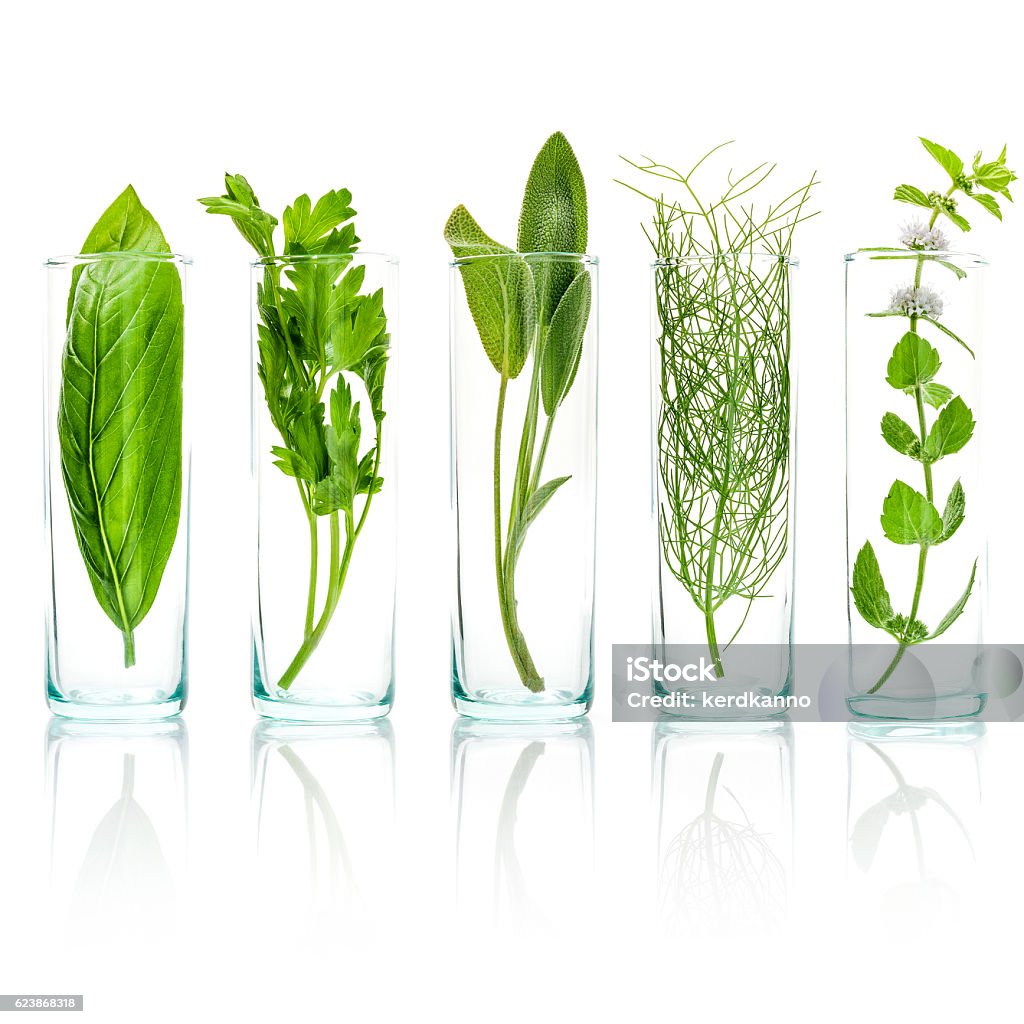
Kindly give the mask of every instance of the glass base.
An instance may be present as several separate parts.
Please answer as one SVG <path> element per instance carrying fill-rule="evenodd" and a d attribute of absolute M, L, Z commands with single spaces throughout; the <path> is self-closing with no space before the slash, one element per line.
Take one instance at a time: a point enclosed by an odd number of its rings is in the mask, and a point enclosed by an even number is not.
<path fill-rule="evenodd" d="M 486 691 L 476 691 L 472 697 L 462 693 L 453 694 L 453 706 L 460 715 L 482 721 L 505 722 L 541 722 L 554 723 L 571 721 L 585 716 L 590 709 L 591 701 L 588 694 L 574 699 L 569 692 L 549 691 L 539 695 L 524 689 L 522 696 L 504 689 L 493 693 Z"/>
<path fill-rule="evenodd" d="M 888 741 L 914 741 L 934 738 L 947 742 L 957 742 L 970 743 L 984 736 L 986 732 L 985 723 L 975 718 L 932 721 L 885 721 L 878 719 L 861 719 L 848 722 L 847 731 L 851 737 L 873 743 Z"/>
<path fill-rule="evenodd" d="M 58 717 L 86 722 L 105 723 L 130 722 L 140 723 L 159 722 L 179 715 L 185 706 L 185 698 L 179 695 L 169 698 L 161 694 L 149 696 L 131 692 L 120 693 L 107 691 L 76 691 L 67 697 L 57 695 L 51 688 L 47 695 L 47 702 L 50 712 Z"/>
<path fill-rule="evenodd" d="M 851 714 L 861 719 L 894 720 L 927 724 L 931 722 L 970 718 L 979 714 L 986 705 L 986 695 L 975 693 L 960 693 L 944 695 L 933 695 L 915 698 L 911 697 L 894 697 L 865 694 L 847 697 L 847 703 Z"/>
<path fill-rule="evenodd" d="M 265 718 L 296 723 L 316 723 L 325 724 L 369 721 L 387 716 L 391 712 L 392 703 L 390 699 L 379 701 L 368 695 L 366 700 L 343 704 L 326 701 L 317 701 L 313 695 L 305 695 L 301 697 L 273 698 L 263 694 L 254 693 L 252 699 L 253 706 L 257 713 Z"/>

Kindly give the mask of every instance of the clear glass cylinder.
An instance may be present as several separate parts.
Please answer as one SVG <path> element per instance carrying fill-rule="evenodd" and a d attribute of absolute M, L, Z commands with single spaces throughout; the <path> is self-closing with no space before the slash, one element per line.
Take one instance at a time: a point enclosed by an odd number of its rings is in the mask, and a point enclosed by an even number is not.
<path fill-rule="evenodd" d="M 661 259 L 652 265 L 651 363 L 652 463 L 652 518 L 657 537 L 658 562 L 652 612 L 654 644 L 698 646 L 714 667 L 716 695 L 751 690 L 779 696 L 788 692 L 793 621 L 796 365 L 791 329 L 791 276 L 798 262 L 786 256 L 728 251 L 714 256 Z M 736 655 L 747 645 L 757 645 L 757 658 Z"/>
<path fill-rule="evenodd" d="M 452 694 L 459 713 L 478 718 L 525 721 L 564 720 L 586 714 L 592 699 L 596 479 L 597 259 L 582 254 L 516 253 L 464 258 L 451 263 L 451 379 L 452 505 L 457 544 L 456 587 L 452 616 Z M 563 295 L 553 316 L 543 313 L 556 286 Z"/>
<path fill-rule="evenodd" d="M 190 462 L 188 411 L 183 383 L 185 278 L 189 260 L 173 254 L 119 252 L 52 258 L 45 265 L 47 284 L 46 350 L 44 373 L 45 456 L 44 507 L 47 554 L 51 579 L 46 610 L 46 685 L 49 708 L 57 715 L 97 721 L 162 719 L 179 713 L 186 701 Z"/>
<path fill-rule="evenodd" d="M 970 254 L 905 250 L 866 250 L 846 256 L 846 487 L 849 638 L 851 653 L 847 700 L 852 713 L 864 717 L 932 720 L 978 714 L 985 702 L 983 674 L 974 669 L 981 637 L 987 581 L 983 463 L 982 355 L 981 320 L 985 260 Z"/>
<path fill-rule="evenodd" d="M 253 611 L 253 704 L 262 716 L 289 721 L 336 722 L 377 718 L 389 713 L 393 698 L 397 488 L 397 259 L 384 254 L 361 252 L 347 255 L 314 255 L 256 261 L 252 266 L 252 467 L 257 513 L 255 604 Z M 289 344 L 280 333 L 282 319 L 289 324 Z"/>

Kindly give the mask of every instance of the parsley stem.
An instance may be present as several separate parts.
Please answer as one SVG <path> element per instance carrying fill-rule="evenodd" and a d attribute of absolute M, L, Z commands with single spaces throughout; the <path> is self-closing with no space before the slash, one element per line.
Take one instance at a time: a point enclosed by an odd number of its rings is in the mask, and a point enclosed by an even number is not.
<path fill-rule="evenodd" d="M 300 484 L 299 491 L 303 498 L 310 534 L 310 568 L 306 615 L 304 629 L 304 636 L 307 640 L 312 633 L 314 625 L 319 555 L 318 544 L 318 527 L 317 518 L 306 501 Z"/>
<path fill-rule="evenodd" d="M 310 512 L 311 543 L 312 557 L 310 591 L 307 606 L 307 625 L 304 641 L 278 684 L 278 688 L 287 690 L 318 646 L 327 630 L 339 602 L 356 542 L 366 521 L 373 494 L 372 490 L 366 497 L 359 519 L 355 520 L 352 511 L 346 509 L 346 540 L 344 553 L 339 556 L 340 544 L 340 527 L 338 513 L 332 513 L 330 519 L 330 531 L 331 547 L 329 577 L 330 581 L 323 611 L 315 627 L 311 624 L 314 613 L 318 555 L 317 517 Z M 380 468 L 382 431 L 379 422 L 376 428 L 376 443 L 372 476 L 376 478 Z"/>

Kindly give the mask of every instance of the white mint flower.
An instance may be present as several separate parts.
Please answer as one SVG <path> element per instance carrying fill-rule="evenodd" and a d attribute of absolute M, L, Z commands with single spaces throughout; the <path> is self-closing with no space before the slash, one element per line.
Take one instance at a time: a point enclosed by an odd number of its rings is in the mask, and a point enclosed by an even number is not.
<path fill-rule="evenodd" d="M 939 318 L 943 313 L 943 301 L 940 295 L 932 289 L 925 287 L 903 287 L 894 292 L 891 298 L 888 312 L 909 316 Z"/>
<path fill-rule="evenodd" d="M 901 244 L 911 249 L 919 250 L 940 251 L 947 250 L 949 246 L 948 238 L 940 228 L 930 228 L 922 221 L 918 220 L 907 223 L 902 229 L 900 237 Z"/>

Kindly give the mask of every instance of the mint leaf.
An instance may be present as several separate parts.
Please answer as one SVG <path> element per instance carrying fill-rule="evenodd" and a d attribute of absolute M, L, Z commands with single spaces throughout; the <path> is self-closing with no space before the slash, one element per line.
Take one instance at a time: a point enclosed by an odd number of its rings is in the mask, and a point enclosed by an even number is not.
<path fill-rule="evenodd" d="M 529 266 L 518 256 L 486 235 L 465 208 L 460 205 L 451 214 L 445 227 L 444 236 L 457 260 L 468 259 L 459 265 L 469 307 L 486 353 L 496 370 L 511 379 L 517 377 L 526 361 L 536 322 L 534 283 Z"/>
<path fill-rule="evenodd" d="M 967 602 L 971 594 L 976 577 L 977 569 L 977 560 L 975 560 L 967 587 L 961 596 L 943 618 L 933 632 L 926 639 L 935 639 L 947 630 L 963 612 Z"/>
<path fill-rule="evenodd" d="M 885 536 L 895 544 L 934 544 L 940 539 L 942 532 L 942 520 L 934 506 L 926 497 L 901 481 L 895 481 L 883 503 L 883 509 L 880 521 Z"/>
<path fill-rule="evenodd" d="M 969 232 L 971 229 L 970 223 L 960 214 L 955 211 L 943 209 L 941 213 L 949 219 L 956 227 L 965 232 Z"/>
<path fill-rule="evenodd" d="M 887 366 L 887 381 L 893 387 L 902 391 L 931 381 L 939 370 L 941 363 L 938 351 L 916 332 L 908 331 L 896 345 Z"/>
<path fill-rule="evenodd" d="M 898 201 L 908 203 L 929 209 L 933 206 L 923 191 L 913 186 L 903 184 L 899 186 L 895 189 L 893 198 Z"/>
<path fill-rule="evenodd" d="M 941 408 L 952 398 L 953 394 L 951 389 L 934 381 L 921 385 L 922 399 L 928 404 L 937 409 Z M 911 387 L 905 389 L 905 393 L 913 396 L 915 389 Z"/>
<path fill-rule="evenodd" d="M 1016 174 L 1006 166 L 1006 148 L 1005 144 L 999 156 L 995 161 L 982 162 L 982 157 L 980 152 L 976 154 L 973 166 L 973 175 L 976 182 L 988 190 L 999 194 L 1012 201 L 1008 186 L 1017 178 Z"/>
<path fill-rule="evenodd" d="M 862 617 L 868 624 L 877 628 L 888 629 L 894 614 L 890 598 L 881 575 L 879 564 L 870 542 L 866 542 L 856 557 L 852 572 L 851 591 L 856 608 Z"/>
<path fill-rule="evenodd" d="M 540 386 L 544 409 L 549 416 L 560 405 L 572 386 L 581 357 L 583 340 L 591 309 L 592 293 L 590 274 L 583 270 L 573 281 L 563 295 L 552 318 L 543 350 Z"/>
<path fill-rule="evenodd" d="M 947 172 L 954 183 L 962 173 L 964 168 L 963 160 L 950 150 L 923 137 L 919 137 L 922 144 L 929 153 Z"/>
<path fill-rule="evenodd" d="M 883 417 L 881 423 L 881 433 L 887 444 L 899 453 L 918 459 L 921 453 L 921 443 L 913 428 L 895 413 L 887 412 Z"/>
<path fill-rule="evenodd" d="M 997 200 L 992 196 L 982 193 L 975 192 L 970 194 L 970 198 L 977 202 L 998 219 L 1002 221 L 1002 214 Z"/>
<path fill-rule="evenodd" d="M 941 410 L 926 439 L 922 452 L 928 460 L 934 462 L 963 448 L 973 435 L 975 424 L 971 411 L 960 397 L 955 397 Z"/>
<path fill-rule="evenodd" d="M 942 533 L 937 543 L 944 542 L 954 535 L 964 519 L 965 509 L 965 496 L 961 483 L 958 479 L 949 493 L 942 517 Z"/>
<path fill-rule="evenodd" d="M 923 315 L 919 319 L 930 324 L 963 347 L 974 359 L 975 356 L 973 350 L 953 331 L 932 317 Z"/>

